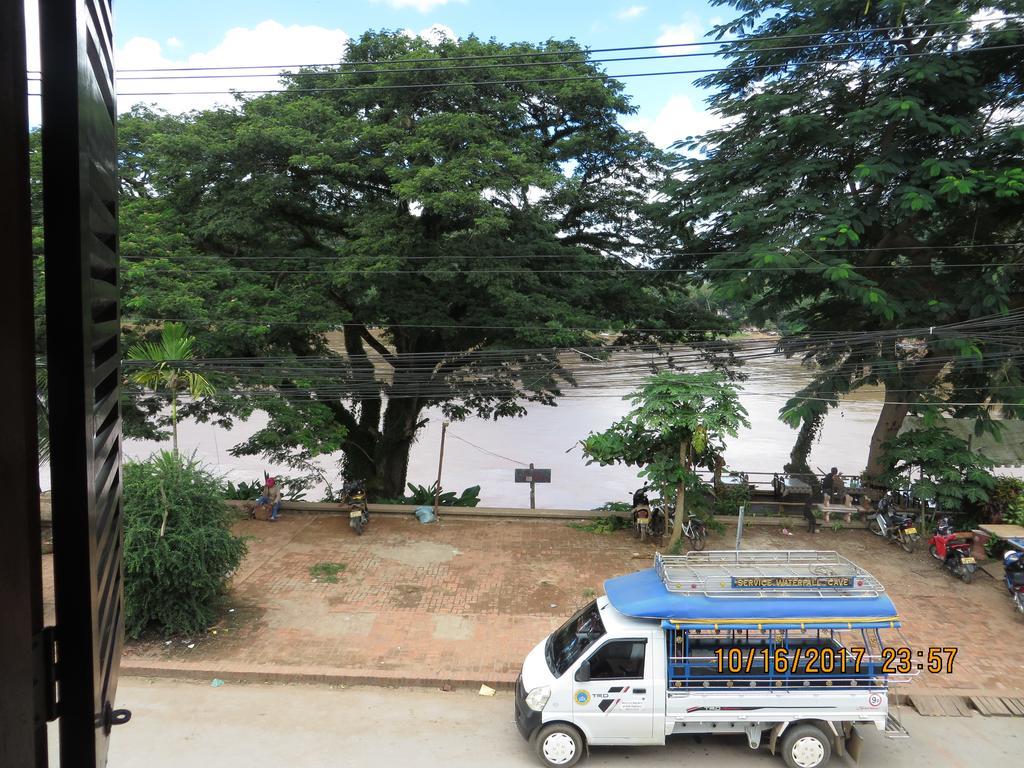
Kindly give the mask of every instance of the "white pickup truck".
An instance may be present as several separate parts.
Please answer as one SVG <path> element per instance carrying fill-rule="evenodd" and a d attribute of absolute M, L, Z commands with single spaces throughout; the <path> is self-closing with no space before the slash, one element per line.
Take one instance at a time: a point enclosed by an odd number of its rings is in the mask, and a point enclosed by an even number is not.
<path fill-rule="evenodd" d="M 879 632 L 900 627 L 894 606 L 877 579 L 833 551 L 721 551 L 657 557 L 654 568 L 606 581 L 606 595 L 588 604 L 528 654 L 517 684 L 515 715 L 518 727 L 545 766 L 566 768 L 579 761 L 591 745 L 662 745 L 673 734 L 743 733 L 754 750 L 764 743 L 791 768 L 820 768 L 835 754 L 857 756 L 861 742 L 853 725 L 865 722 L 895 738 L 908 735 L 888 709 L 888 685 L 906 671 L 883 641 Z"/>

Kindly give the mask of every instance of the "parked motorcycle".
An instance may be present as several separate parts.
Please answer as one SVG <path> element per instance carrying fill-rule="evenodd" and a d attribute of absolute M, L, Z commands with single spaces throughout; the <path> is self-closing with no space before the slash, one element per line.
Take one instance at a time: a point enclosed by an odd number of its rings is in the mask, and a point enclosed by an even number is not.
<path fill-rule="evenodd" d="M 365 484 L 363 480 L 348 482 L 343 486 L 341 504 L 348 506 L 350 517 L 350 525 L 360 536 L 369 520 L 369 513 L 366 499 Z"/>
<path fill-rule="evenodd" d="M 665 518 L 660 506 L 651 506 L 648 494 L 650 487 L 646 485 L 633 493 L 632 525 L 634 536 L 642 540 L 648 536 L 660 537 L 664 535 L 665 529 Z"/>
<path fill-rule="evenodd" d="M 935 558 L 941 561 L 946 569 L 966 583 L 971 583 L 977 570 L 976 560 L 971 554 L 973 542 L 973 536 L 966 532 L 957 532 L 948 516 L 944 516 L 937 521 L 936 531 L 929 541 L 929 552 Z"/>
<path fill-rule="evenodd" d="M 876 511 L 869 518 L 868 530 L 873 533 L 901 546 L 908 553 L 914 552 L 920 539 L 915 522 L 916 516 L 912 514 L 899 512 L 894 509 L 892 495 L 890 491 L 879 501 Z"/>
<path fill-rule="evenodd" d="M 1024 553 L 1017 551 L 1009 551 L 1004 554 L 1004 581 L 1018 611 L 1024 614 Z"/>

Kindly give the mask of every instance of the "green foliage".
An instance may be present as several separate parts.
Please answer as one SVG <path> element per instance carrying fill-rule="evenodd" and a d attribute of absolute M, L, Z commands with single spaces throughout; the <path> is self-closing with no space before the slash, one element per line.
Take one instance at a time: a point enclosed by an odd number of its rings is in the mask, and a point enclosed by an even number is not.
<path fill-rule="evenodd" d="M 256 479 L 249 483 L 242 481 L 236 485 L 230 481 L 225 482 L 223 498 L 230 500 L 252 500 L 257 498 L 261 495 L 263 487 L 263 481 Z"/>
<path fill-rule="evenodd" d="M 223 483 L 193 459 L 171 452 L 161 452 L 144 461 L 128 461 L 123 466 L 125 625 L 128 637 L 137 637 L 150 628 L 167 635 L 202 632 L 214 622 L 226 591 L 228 578 L 239 566 L 246 551 L 245 542 L 230 532 L 230 512 L 223 500 Z"/>
<path fill-rule="evenodd" d="M 1018 22 L 973 23 L 977 18 L 1018 14 L 1016 0 L 963 0 L 935 3 L 840 3 L 823 0 L 781 4 L 762 0 L 716 1 L 736 9 L 736 18 L 715 28 L 717 35 L 740 40 L 723 45 L 729 66 L 699 82 L 715 92 L 708 102 L 722 119 L 721 127 L 679 144 L 689 151 L 668 186 L 667 217 L 690 252 L 716 254 L 705 261 L 720 297 L 748 309 L 750 322 L 774 322 L 784 331 L 780 348 L 810 364 L 814 379 L 782 409 L 782 418 L 794 428 L 814 420 L 851 390 L 881 384 L 897 393 L 894 402 L 933 403 L 947 415 L 977 418 L 979 428 L 992 429 L 991 413 L 1017 417 L 1024 399 L 1024 341 L 1001 334 L 940 332 L 942 325 L 1019 310 L 1023 271 L 1001 243 L 1016 243 L 1024 230 L 1024 133 L 1019 120 L 1024 101 L 1024 53 L 1019 47 L 1024 35 Z M 906 408 L 895 405 L 880 414 L 883 437 L 894 437 Z M 878 440 L 872 446 L 868 469 L 872 478 L 883 471 Z M 812 46 L 778 46 L 778 36 L 797 36 Z M 699 261 L 674 259 L 664 264 L 699 269 Z M 887 332 L 864 342 L 855 332 Z M 936 333 L 905 332 L 935 326 Z"/>
<path fill-rule="evenodd" d="M 364 73 L 298 72 L 285 77 L 285 91 L 242 101 L 236 108 L 169 116 L 138 107 L 120 119 L 125 310 L 128 316 L 188 318 L 208 356 L 283 357 L 281 365 L 215 378 L 220 391 L 231 385 L 233 394 L 183 407 L 188 414 L 229 421 L 265 409 L 270 423 L 235 450 L 246 455 L 265 454 L 279 464 L 344 450 L 346 476 L 365 478 L 372 497 L 402 494 L 409 450 L 426 407 L 439 406 L 449 418 L 520 416 L 528 403 L 551 404 L 573 380 L 556 353 L 518 353 L 529 348 L 611 345 L 612 338 L 587 329 L 618 331 L 617 343 L 669 340 L 704 341 L 709 328 L 724 326 L 687 285 L 657 285 L 645 260 L 673 250 L 672 238 L 655 218 L 654 192 L 667 173 L 667 155 L 621 124 L 634 110 L 616 80 L 592 77 L 601 70 L 573 40 L 505 45 L 472 37 L 432 42 L 398 33 L 372 32 L 350 41 L 344 59 Z M 509 350 L 501 364 L 482 366 L 467 350 Z M 393 355 L 417 354 L 430 365 L 404 366 Z M 457 60 L 462 56 L 495 57 L 469 70 Z M 652 334 L 640 329 L 692 327 L 700 330 Z M 387 398 L 395 390 L 423 392 L 420 397 Z M 522 61 L 531 61 L 531 83 L 522 83 Z M 420 89 L 425 77 L 450 87 Z M 535 58 L 543 51 L 559 51 L 555 61 Z M 340 341 L 327 337 L 343 326 Z"/>
<path fill-rule="evenodd" d="M 316 563 L 309 568 L 309 575 L 316 581 L 327 583 L 338 583 L 338 575 L 346 569 L 347 565 L 344 563 L 330 562 L 324 561 Z"/>
<path fill-rule="evenodd" d="M 990 492 L 995 488 L 996 480 L 990 471 L 994 464 L 982 454 L 972 451 L 966 441 L 941 426 L 931 426 L 926 428 L 910 430 L 885 443 L 883 453 L 886 463 L 893 468 L 879 477 L 879 481 L 892 488 L 906 487 L 909 472 L 911 493 L 920 499 L 935 500 L 941 511 L 959 512 L 967 505 L 979 505 L 988 501 Z"/>
<path fill-rule="evenodd" d="M 642 388 L 626 397 L 634 408 L 622 419 L 603 432 L 590 434 L 582 443 L 588 462 L 603 465 L 618 463 L 642 468 L 638 474 L 649 482 L 663 498 L 673 495 L 678 484 L 683 481 L 688 488 L 696 489 L 702 484 L 688 461 L 681 460 L 680 449 L 686 443 L 701 464 L 712 462 L 724 449 L 724 437 L 736 435 L 740 426 L 749 426 L 745 410 L 738 400 L 735 390 L 720 373 L 683 374 L 671 372 L 663 372 L 649 378 Z"/>
<path fill-rule="evenodd" d="M 171 421 L 174 452 L 178 447 L 177 427 L 178 417 L 178 393 L 183 390 L 194 399 L 214 394 L 214 388 L 202 374 L 184 367 L 182 363 L 195 358 L 195 337 L 189 336 L 183 324 L 170 322 L 162 326 L 159 342 L 148 341 L 135 344 L 128 349 L 127 360 L 148 365 L 132 365 L 128 377 L 129 381 L 158 393 L 169 395 L 171 404 Z"/>
<path fill-rule="evenodd" d="M 574 522 L 567 524 L 572 528 L 590 533 L 603 534 L 610 534 L 616 531 L 630 527 L 629 521 L 618 515 L 611 515 L 599 518 L 586 523 L 582 522 Z"/>
<path fill-rule="evenodd" d="M 744 483 L 739 485 L 725 485 L 715 494 L 713 508 L 715 515 L 727 515 L 736 516 L 740 506 L 748 506 L 751 499 L 751 493 L 748 485 Z"/>
<path fill-rule="evenodd" d="M 389 503 L 411 505 L 433 505 L 438 486 L 436 482 L 428 486 L 416 485 L 409 482 L 408 487 L 411 495 L 399 499 L 383 501 L 379 503 Z M 438 497 L 438 502 L 440 506 L 476 507 L 479 503 L 480 485 L 465 488 L 461 494 L 442 491 Z"/>
<path fill-rule="evenodd" d="M 1024 480 L 1010 477 L 997 477 L 993 488 L 989 494 L 989 499 L 986 505 L 986 511 L 989 522 L 1004 522 L 1010 524 L 1024 525 Z"/>
<path fill-rule="evenodd" d="M 598 507 L 593 508 L 592 511 L 619 512 L 630 512 L 633 508 L 632 504 L 627 502 L 613 501 L 608 501 Z"/>

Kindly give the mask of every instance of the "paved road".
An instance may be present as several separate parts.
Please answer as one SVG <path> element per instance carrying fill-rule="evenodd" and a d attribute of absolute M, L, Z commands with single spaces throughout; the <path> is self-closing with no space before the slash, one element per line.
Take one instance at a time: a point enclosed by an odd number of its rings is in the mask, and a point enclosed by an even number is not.
<path fill-rule="evenodd" d="M 405 768 L 513 768 L 539 765 L 513 725 L 511 693 L 488 698 L 465 692 L 398 689 L 229 684 L 215 689 L 206 684 L 131 678 L 120 680 L 118 705 L 133 710 L 133 721 L 114 730 L 109 768 L 204 766 L 211 768 L 372 768 L 400 764 Z M 972 768 L 1016 764 L 1024 750 L 1024 720 L 1017 718 L 923 718 L 904 710 L 903 718 L 913 738 L 896 742 L 867 731 L 860 765 L 869 768 Z M 736 768 L 774 768 L 783 764 L 764 750 L 750 751 L 742 737 L 674 738 L 666 748 L 596 748 L 585 765 L 594 768 L 625 765 L 635 768 L 690 765 L 726 765 Z M 847 761 L 835 759 L 832 766 L 850 765 Z"/>

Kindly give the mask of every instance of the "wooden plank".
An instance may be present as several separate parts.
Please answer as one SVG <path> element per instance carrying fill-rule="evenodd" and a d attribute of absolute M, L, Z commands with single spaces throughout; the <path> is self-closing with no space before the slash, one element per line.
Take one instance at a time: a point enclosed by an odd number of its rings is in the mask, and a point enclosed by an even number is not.
<path fill-rule="evenodd" d="M 972 711 L 967 702 L 963 697 L 957 696 L 943 696 L 938 698 L 940 705 L 943 709 L 946 716 L 953 717 L 968 717 L 972 716 Z"/>
<path fill-rule="evenodd" d="M 1011 712 L 1002 702 L 999 698 L 995 697 L 972 696 L 970 699 L 973 706 L 984 716 L 1012 716 Z"/>
<path fill-rule="evenodd" d="M 911 695 L 910 698 L 911 705 L 915 708 L 920 715 L 928 717 L 937 717 L 946 716 L 946 712 L 939 702 L 939 698 L 935 696 L 921 695 Z"/>
<path fill-rule="evenodd" d="M 1002 697 L 1001 700 L 1002 704 L 1015 716 L 1024 716 L 1024 699 L 1008 697 Z"/>

